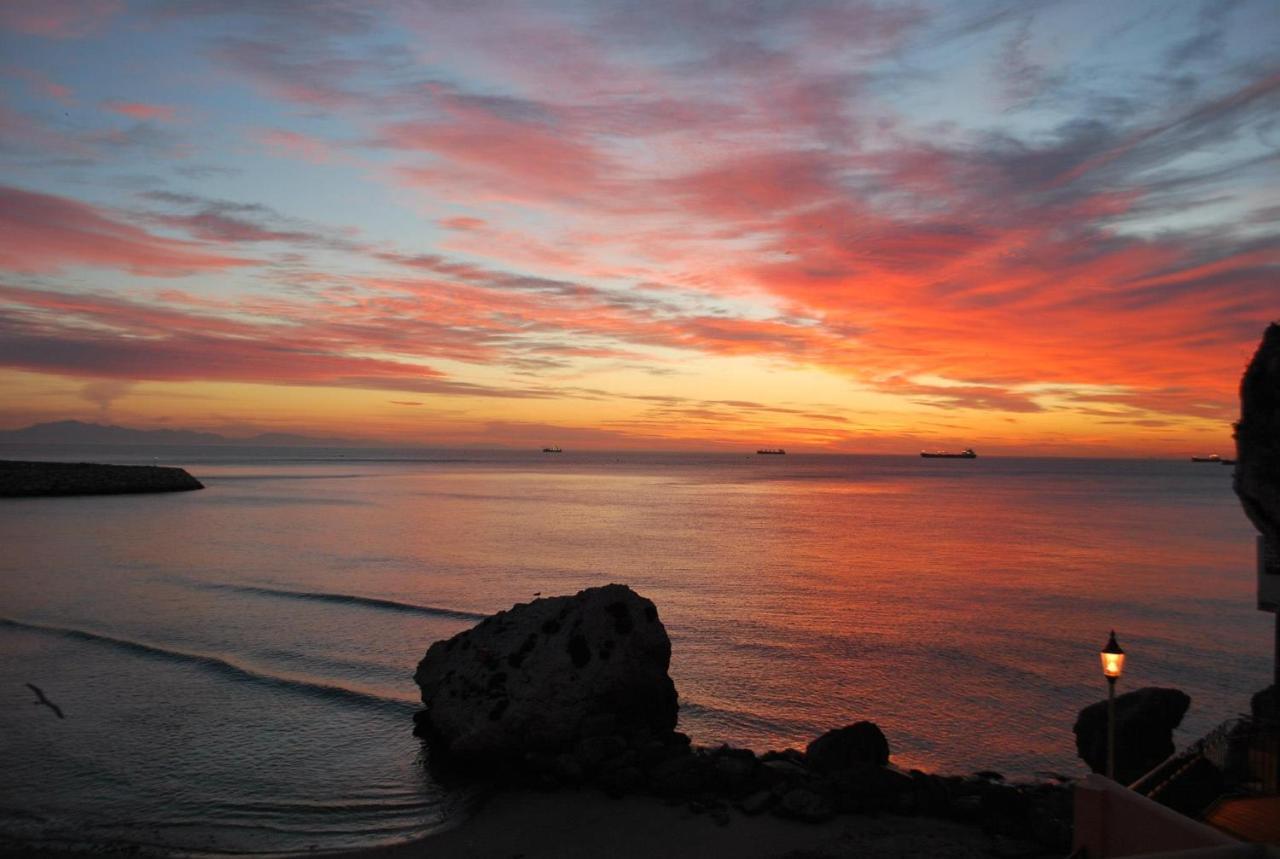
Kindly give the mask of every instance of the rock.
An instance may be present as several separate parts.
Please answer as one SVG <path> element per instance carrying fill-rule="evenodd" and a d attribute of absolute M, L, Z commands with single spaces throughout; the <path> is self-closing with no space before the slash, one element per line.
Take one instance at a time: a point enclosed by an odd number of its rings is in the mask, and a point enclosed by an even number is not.
<path fill-rule="evenodd" d="M 761 762 L 767 762 L 775 760 L 779 760 L 788 761 L 800 766 L 805 766 L 805 757 L 804 753 L 792 748 L 788 748 L 780 751 L 773 750 L 767 751 L 760 756 Z"/>
<path fill-rule="evenodd" d="M 714 769 L 716 782 L 720 788 L 731 795 L 738 795 L 748 784 L 750 779 L 756 770 L 757 764 L 753 755 L 749 758 L 739 755 L 722 755 L 715 758 Z"/>
<path fill-rule="evenodd" d="M 590 770 L 598 767 L 607 760 L 621 755 L 627 748 L 625 741 L 616 736 L 585 736 L 574 746 L 574 753 L 579 762 L 585 769 Z"/>
<path fill-rule="evenodd" d="M 796 786 L 783 794 L 773 811 L 780 816 L 811 822 L 824 822 L 835 816 L 835 809 L 830 799 L 812 790 Z"/>
<path fill-rule="evenodd" d="M 1171 733 L 1180 723 L 1190 704 L 1190 697 L 1178 689 L 1148 687 L 1116 696 L 1116 780 L 1122 784 L 1131 784 L 1175 752 Z M 1105 773 L 1107 760 L 1107 701 L 1103 700 L 1081 709 L 1074 727 L 1079 757 L 1095 772 Z"/>
<path fill-rule="evenodd" d="M 205 487 L 182 468 L 151 466 L 134 466 L 27 461 L 0 461 L 0 497 L 27 497 L 153 493 L 197 490 Z"/>
<path fill-rule="evenodd" d="M 601 788 L 610 796 L 617 798 L 637 792 L 643 785 L 644 781 L 643 773 L 637 768 L 630 765 L 607 770 L 599 779 Z"/>
<path fill-rule="evenodd" d="M 1241 416 L 1235 431 L 1237 450 L 1234 478 L 1234 489 L 1247 516 L 1257 529 L 1273 546 L 1280 547 L 1280 324 L 1272 323 L 1265 331 L 1260 345 L 1247 368 L 1240 386 Z"/>
<path fill-rule="evenodd" d="M 839 809 L 853 813 L 870 813 L 886 810 L 908 813 L 916 811 L 915 794 L 916 783 L 912 776 L 895 768 L 862 763 L 825 775 L 821 781 L 833 796 Z"/>
<path fill-rule="evenodd" d="M 812 741 L 806 749 L 806 762 L 811 769 L 820 773 L 836 772 L 864 764 L 883 766 L 889 762 L 889 746 L 880 728 L 873 722 L 861 721 L 851 725 L 829 731 Z"/>
<path fill-rule="evenodd" d="M 554 754 L 574 750 L 585 737 L 603 737 L 614 752 L 616 734 L 648 731 L 657 736 L 670 735 L 677 721 L 677 695 L 668 671 L 672 646 L 654 605 L 624 585 L 612 584 L 566 596 L 538 599 L 492 616 L 452 638 L 432 644 L 413 675 L 420 688 L 426 715 L 418 721 L 434 753 L 455 760 L 508 760 L 530 751 Z"/>
<path fill-rule="evenodd" d="M 989 788 L 980 795 L 980 809 L 985 828 L 991 832 L 1011 836 L 1020 836 L 1026 833 L 1029 804 L 1025 795 L 1017 788 L 990 782 Z"/>
<path fill-rule="evenodd" d="M 1259 724 L 1263 724 L 1280 722 L 1280 699 L 1277 695 L 1277 686 L 1273 684 L 1254 694 L 1251 698 L 1251 714 L 1254 721 Z"/>
<path fill-rule="evenodd" d="M 788 760 L 778 759 L 771 759 L 763 762 L 762 771 L 768 783 L 791 782 L 805 778 L 809 774 L 807 769 L 800 765 Z"/>
<path fill-rule="evenodd" d="M 692 754 L 667 759 L 653 767 L 649 772 L 649 783 L 651 790 L 659 796 L 670 797 L 686 797 L 697 793 L 702 790 L 705 782 L 701 766 Z"/>
<path fill-rule="evenodd" d="M 759 815 L 768 809 L 775 799 L 774 794 L 769 790 L 760 790 L 748 795 L 738 802 L 739 809 L 751 816 Z"/>

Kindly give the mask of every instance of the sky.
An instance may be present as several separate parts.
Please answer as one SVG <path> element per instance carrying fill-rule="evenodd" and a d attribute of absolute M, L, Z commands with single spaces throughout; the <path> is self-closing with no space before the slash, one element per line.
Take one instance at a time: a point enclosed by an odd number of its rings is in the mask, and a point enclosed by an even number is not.
<path fill-rule="evenodd" d="M 1280 304 L 1280 12 L 1276 0 L 779 2 L 327 2 L 323 0 L 5 0 L 0 18 L 0 429 L 61 418 L 243 435 L 274 430 L 411 445 L 720 450 L 910 453 L 923 448 L 1054 455 L 1154 455 L 1229 452 L 1240 374 Z"/>

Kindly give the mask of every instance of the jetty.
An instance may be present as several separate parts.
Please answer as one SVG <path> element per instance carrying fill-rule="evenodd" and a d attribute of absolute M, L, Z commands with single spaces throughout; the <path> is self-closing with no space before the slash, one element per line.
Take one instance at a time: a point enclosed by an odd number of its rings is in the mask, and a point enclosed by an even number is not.
<path fill-rule="evenodd" d="M 147 465 L 142 466 L 32 461 L 0 460 L 0 497 L 35 497 L 127 494 L 190 491 L 204 488 L 203 484 L 182 468 Z"/>

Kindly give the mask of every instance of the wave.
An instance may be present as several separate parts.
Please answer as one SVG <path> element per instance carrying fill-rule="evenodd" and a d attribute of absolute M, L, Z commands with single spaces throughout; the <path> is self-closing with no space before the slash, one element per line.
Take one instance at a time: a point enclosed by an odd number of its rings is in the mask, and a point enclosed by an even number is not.
<path fill-rule="evenodd" d="M 398 612 L 413 613 L 458 620 L 476 621 L 485 619 L 487 615 L 481 613 L 402 602 L 380 598 L 330 592 L 310 591 L 298 591 L 260 586 L 202 582 L 186 582 L 192 586 L 213 590 L 222 590 L 262 596 L 320 602 L 345 604 Z"/>
<path fill-rule="evenodd" d="M 752 712 L 699 703 L 682 698 L 679 703 L 679 711 L 682 723 L 686 716 L 693 720 L 723 730 L 727 729 L 772 737 L 799 736 L 804 735 L 809 726 L 802 726 L 789 721 L 778 721 Z M 693 726 L 681 724 L 681 728 L 686 731 Z"/>
<path fill-rule="evenodd" d="M 278 688 L 283 688 L 332 700 L 410 714 L 418 709 L 417 705 L 408 701 L 360 691 L 337 685 L 298 678 L 275 675 L 238 665 L 222 657 L 167 648 L 145 642 L 117 637 L 89 630 L 28 622 L 0 617 L 0 626 L 60 636 L 68 639 L 104 645 L 137 655 L 163 659 L 197 666 L 237 679 Z"/>

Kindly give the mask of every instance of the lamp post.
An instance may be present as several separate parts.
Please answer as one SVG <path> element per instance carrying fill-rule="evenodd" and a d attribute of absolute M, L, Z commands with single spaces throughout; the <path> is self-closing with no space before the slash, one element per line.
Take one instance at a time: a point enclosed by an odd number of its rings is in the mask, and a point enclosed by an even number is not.
<path fill-rule="evenodd" d="M 1115 687 L 1117 679 L 1121 676 L 1125 657 L 1124 652 L 1117 643 L 1114 630 L 1112 630 L 1108 642 L 1100 653 L 1102 668 L 1109 685 L 1107 752 L 1107 777 L 1114 780 L 1115 776 Z"/>

